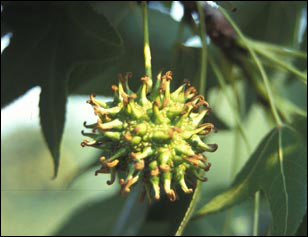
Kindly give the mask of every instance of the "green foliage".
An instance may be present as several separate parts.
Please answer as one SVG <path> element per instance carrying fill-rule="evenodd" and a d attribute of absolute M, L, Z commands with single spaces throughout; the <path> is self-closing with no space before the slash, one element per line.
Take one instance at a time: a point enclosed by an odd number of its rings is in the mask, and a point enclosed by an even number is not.
<path fill-rule="evenodd" d="M 116 31 L 112 28 L 107 19 L 97 13 L 86 3 L 80 3 L 72 5 L 65 3 L 4 3 L 5 12 L 0 18 L 11 27 L 14 35 L 9 47 L 5 50 L 1 56 L 1 106 L 4 106 L 33 86 L 37 85 L 41 86 L 40 113 L 42 130 L 55 163 L 55 177 L 57 173 L 59 162 L 60 145 L 64 126 L 66 106 L 67 86 L 70 75 L 76 65 L 91 63 L 99 63 L 102 68 L 105 61 L 115 57 L 121 52 L 121 40 Z M 100 28 L 95 27 L 96 23 L 100 25 Z"/>
<path fill-rule="evenodd" d="M 273 215 L 273 224 L 272 235 L 293 235 L 296 231 L 301 221 L 307 207 L 307 203 L 304 196 L 307 192 L 307 170 L 303 167 L 307 167 L 307 149 L 297 133 L 290 127 L 285 126 L 283 127 L 274 129 L 265 137 L 236 178 L 234 182 L 229 189 L 216 197 L 199 210 L 197 216 L 202 216 L 217 212 L 243 201 L 248 198 L 253 196 L 256 191 L 261 190 L 267 198 Z"/>
<path fill-rule="evenodd" d="M 85 119 L 81 109 L 76 113 L 70 112 L 71 100 L 76 99 L 75 95 L 87 95 L 94 92 L 98 95 L 108 96 L 112 94 L 111 85 L 117 84 L 117 73 L 132 72 L 134 80 L 130 80 L 130 87 L 136 91 L 140 83 L 138 78 L 144 76 L 143 33 L 142 13 L 139 2 L 62 2 L 16 2 L 4 1 L 1 16 L 1 36 L 12 32 L 10 44 L 1 54 L 1 108 L 4 108 L 33 87 L 40 86 L 39 116 L 43 137 L 38 131 L 19 129 L 1 134 L 1 145 L 6 148 L 1 151 L 1 204 L 5 209 L 1 213 L 1 231 L 3 235 L 132 235 L 175 235 L 192 201 L 192 195 L 179 195 L 180 200 L 171 204 L 165 197 L 151 205 L 139 202 L 140 186 L 126 198 L 119 197 L 116 188 L 105 186 L 106 176 L 92 177 L 99 163 L 93 158 L 99 155 L 83 150 L 79 147 L 81 124 Z M 225 21 L 216 20 L 217 11 L 210 8 L 205 8 L 207 34 L 211 40 L 207 41 L 207 55 L 208 61 L 205 91 L 200 91 L 212 107 L 212 113 L 206 121 L 215 124 L 219 132 L 208 139 L 218 143 L 219 149 L 210 159 L 212 170 L 207 183 L 200 188 L 200 200 L 194 204 L 194 218 L 183 226 L 185 235 L 250 235 L 252 231 L 253 204 L 252 199 L 257 190 L 261 191 L 259 235 L 295 235 L 304 236 L 307 232 L 307 51 L 307 2 L 275 2 L 225 2 L 221 3 L 236 24 L 231 29 Z M 149 2 L 148 15 L 153 76 L 162 70 L 173 72 L 172 91 L 187 79 L 200 90 L 201 48 L 182 44 L 193 36 L 199 35 L 199 25 L 187 17 L 192 11 L 199 15 L 193 5 L 185 5 L 185 21 L 177 22 L 169 15 L 172 2 Z M 283 126 L 277 126 L 272 116 L 273 108 L 277 110 Z M 261 80 L 260 67 L 268 79 L 268 86 Z M 56 176 L 60 168 L 60 172 L 56 180 L 51 181 L 49 176 Z M 45 142 L 53 158 L 52 162 L 48 162 L 49 154 Z M 243 33 L 242 38 L 235 32 L 236 27 Z M 215 40 L 215 33 L 224 40 Z M 24 115 L 19 112 L 18 116 L 23 121 Z M 161 11 L 152 8 L 158 4 Z M 207 11 L 214 13 L 210 19 Z M 247 49 L 252 50 L 253 58 Z M 260 59 L 260 66 L 255 65 Z M 235 8 L 235 12 L 228 11 Z"/>
<path fill-rule="evenodd" d="M 137 235 L 140 226 L 143 222 L 147 212 L 148 206 L 147 204 L 138 202 L 138 197 L 140 193 L 140 189 L 126 199 L 117 195 L 105 200 L 95 202 L 90 205 L 85 205 L 74 213 L 59 229 L 54 235 L 57 236 L 74 236 L 89 235 L 94 236 L 109 235 L 126 236 Z M 101 214 L 105 212 L 105 216 Z"/>

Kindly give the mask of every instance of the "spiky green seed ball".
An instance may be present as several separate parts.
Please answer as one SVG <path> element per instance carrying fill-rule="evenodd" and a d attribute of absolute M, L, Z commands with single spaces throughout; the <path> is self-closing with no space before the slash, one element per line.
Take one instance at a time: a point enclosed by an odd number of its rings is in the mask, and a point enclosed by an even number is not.
<path fill-rule="evenodd" d="M 197 95 L 197 90 L 187 82 L 170 94 L 170 82 L 172 78 L 171 72 L 167 72 L 164 76 L 158 75 L 156 83 L 152 88 L 152 80 L 148 77 L 141 78 L 142 85 L 136 94 L 129 89 L 127 79 L 132 75 L 128 74 L 120 79 L 118 86 L 113 85 L 114 95 L 114 100 L 106 104 L 95 99 L 95 95 L 91 95 L 87 102 L 91 104 L 98 118 L 98 122 L 90 125 L 84 124 L 86 128 L 92 129 L 93 133 L 86 133 L 82 131 L 83 135 L 90 137 L 91 141 L 85 139 L 80 145 L 85 146 L 90 146 L 101 149 L 105 155 L 100 158 L 101 168 L 95 173 L 111 173 L 111 179 L 107 184 L 112 184 L 115 180 L 117 171 L 124 170 L 126 174 L 126 179 L 120 179 L 122 193 L 129 193 L 130 189 L 138 180 L 142 180 L 148 197 L 154 192 L 155 199 L 160 199 L 160 187 L 162 186 L 171 201 L 177 200 L 175 190 L 178 186 L 187 194 L 194 190 L 186 185 L 186 181 L 199 179 L 205 182 L 204 171 L 209 171 L 210 165 L 203 153 L 216 151 L 217 144 L 205 144 L 202 139 L 215 127 L 210 123 L 200 124 L 209 110 L 208 105 L 203 96 Z"/>

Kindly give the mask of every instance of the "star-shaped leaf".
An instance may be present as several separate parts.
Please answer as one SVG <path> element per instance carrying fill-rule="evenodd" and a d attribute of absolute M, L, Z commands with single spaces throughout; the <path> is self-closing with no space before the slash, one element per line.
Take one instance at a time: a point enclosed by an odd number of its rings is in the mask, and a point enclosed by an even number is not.
<path fill-rule="evenodd" d="M 60 146 L 64 125 L 68 81 L 72 72 L 77 65 L 96 63 L 102 67 L 112 59 L 117 57 L 122 51 L 122 41 L 118 34 L 102 14 L 97 14 L 87 2 L 80 3 L 32 2 L 5 2 L 1 18 L 12 30 L 11 44 L 5 50 L 1 56 L 1 108 L 32 87 L 37 85 L 41 86 L 40 107 L 40 117 L 43 134 L 50 150 L 55 164 L 55 176 L 57 172 L 59 163 Z"/>

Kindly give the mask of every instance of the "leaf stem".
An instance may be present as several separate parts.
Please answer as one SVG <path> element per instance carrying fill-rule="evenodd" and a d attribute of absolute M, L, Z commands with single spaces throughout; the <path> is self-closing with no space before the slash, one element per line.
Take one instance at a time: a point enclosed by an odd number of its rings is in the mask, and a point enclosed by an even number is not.
<path fill-rule="evenodd" d="M 151 60 L 151 55 L 149 38 L 148 19 L 147 7 L 147 3 L 146 1 L 142 1 L 143 19 L 144 38 L 144 49 L 145 67 L 145 71 L 146 75 L 152 79 L 152 75 Z"/>

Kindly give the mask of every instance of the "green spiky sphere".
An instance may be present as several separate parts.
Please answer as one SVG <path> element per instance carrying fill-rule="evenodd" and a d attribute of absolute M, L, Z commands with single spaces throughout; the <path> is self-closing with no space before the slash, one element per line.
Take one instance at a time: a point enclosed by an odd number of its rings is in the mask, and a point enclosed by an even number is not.
<path fill-rule="evenodd" d="M 92 105 L 95 113 L 98 117 L 98 122 L 90 125 L 84 124 L 86 128 L 92 129 L 92 133 L 86 133 L 82 131 L 83 135 L 90 137 L 91 141 L 85 139 L 80 145 L 85 146 L 90 146 L 101 149 L 104 155 L 100 158 L 101 168 L 95 173 L 111 173 L 111 179 L 107 184 L 111 184 L 115 181 L 116 171 L 124 171 L 126 175 L 125 179 L 120 179 L 121 193 L 129 193 L 131 188 L 139 179 L 143 182 L 146 194 L 149 198 L 153 194 L 156 200 L 160 199 L 161 186 L 172 202 L 177 199 L 175 191 L 178 185 L 186 194 L 194 191 L 185 184 L 190 180 L 194 181 L 197 179 L 205 181 L 204 173 L 209 170 L 210 164 L 202 153 L 216 151 L 217 144 L 205 144 L 202 139 L 215 127 L 210 123 L 201 123 L 209 109 L 208 105 L 203 96 L 197 95 L 197 90 L 187 82 L 170 94 L 171 71 L 164 75 L 158 74 L 156 84 L 152 87 L 152 80 L 148 77 L 141 78 L 142 85 L 136 94 L 129 89 L 127 80 L 132 75 L 128 74 L 121 76 L 118 86 L 111 86 L 115 94 L 113 102 L 105 103 L 96 100 L 93 94 L 87 102 Z"/>

